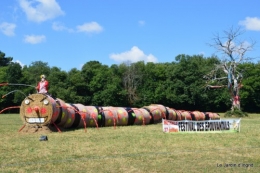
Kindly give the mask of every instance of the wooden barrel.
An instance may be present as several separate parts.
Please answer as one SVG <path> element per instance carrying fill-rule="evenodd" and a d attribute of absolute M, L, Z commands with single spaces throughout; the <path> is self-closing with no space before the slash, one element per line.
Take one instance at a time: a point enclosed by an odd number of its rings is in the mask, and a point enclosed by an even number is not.
<path fill-rule="evenodd" d="M 102 107 L 103 109 L 103 111 L 105 119 L 105 125 L 106 127 L 111 126 L 116 126 L 117 124 L 116 125 L 117 121 L 117 111 L 112 107 Z"/>
<path fill-rule="evenodd" d="M 56 99 L 57 101 L 56 100 L 57 104 L 58 108 L 59 106 L 60 112 L 57 119 L 54 121 L 53 121 L 56 125 L 61 126 L 63 126 L 66 122 L 67 121 L 69 112 L 68 111 L 66 107 L 66 103 L 62 100 L 58 98 Z"/>
<path fill-rule="evenodd" d="M 86 108 L 87 113 L 86 126 L 89 127 L 98 127 L 98 111 L 96 107 L 94 106 L 84 106 L 85 110 Z"/>
<path fill-rule="evenodd" d="M 177 119 L 177 115 L 176 111 L 172 108 L 167 107 L 167 111 L 169 112 L 169 117 L 168 118 L 169 120 L 173 120 L 176 121 Z"/>
<path fill-rule="evenodd" d="M 204 112 L 205 116 L 205 120 L 212 120 L 213 118 L 213 113 L 211 112 Z"/>
<path fill-rule="evenodd" d="M 71 104 L 67 103 L 65 103 L 66 108 L 68 112 L 68 117 L 66 123 L 62 126 L 65 128 L 71 128 L 73 126 L 75 119 L 75 109 Z"/>
<path fill-rule="evenodd" d="M 185 119 L 182 115 L 180 110 L 175 110 L 176 114 L 177 121 L 184 120 Z"/>
<path fill-rule="evenodd" d="M 146 125 L 150 123 L 151 117 L 149 113 L 146 109 L 140 108 L 137 108 L 133 109 L 136 115 L 136 119 L 135 120 L 134 125 Z"/>
<path fill-rule="evenodd" d="M 184 110 L 177 110 L 178 113 L 179 111 L 180 117 L 181 120 L 185 120 L 186 118 L 186 116 L 185 118 L 186 114 L 187 113 L 183 114 Z"/>
<path fill-rule="evenodd" d="M 169 113 L 167 109 L 164 105 L 158 104 L 151 104 L 151 106 L 155 106 L 160 110 L 162 114 L 162 118 L 167 119 L 168 119 L 169 115 Z"/>
<path fill-rule="evenodd" d="M 152 116 L 151 119 L 150 124 L 156 123 L 160 123 L 162 120 L 162 114 L 163 114 L 161 110 L 156 106 L 151 105 L 149 106 L 144 106 L 143 108 L 147 110 L 150 114 Z"/>
<path fill-rule="evenodd" d="M 78 128 L 83 128 L 88 126 L 85 125 L 87 125 L 86 123 L 89 119 L 89 114 L 87 114 L 87 111 L 84 105 L 80 104 L 73 104 L 73 105 L 77 112 L 76 111 L 75 115 L 78 116 L 78 120 L 76 122 L 74 126 Z"/>
<path fill-rule="evenodd" d="M 174 116 L 175 113 L 176 112 L 171 109 L 172 108 L 166 107 L 168 114 L 168 118 L 166 119 L 171 120 L 173 120 L 175 115 Z"/>
<path fill-rule="evenodd" d="M 182 116 L 184 116 L 184 119 L 187 120 L 192 120 L 192 117 L 190 112 L 188 111 L 185 111 L 181 112 Z"/>
<path fill-rule="evenodd" d="M 196 121 L 201 121 L 205 120 L 205 114 L 199 111 L 192 111 L 191 113 L 193 114 Z"/>
<path fill-rule="evenodd" d="M 117 125 L 120 126 L 126 126 L 128 123 L 128 113 L 125 108 L 121 107 L 116 107 L 114 108 L 117 114 Z"/>
<path fill-rule="evenodd" d="M 219 120 L 220 119 L 220 115 L 217 113 L 213 113 L 213 119 L 215 120 Z"/>

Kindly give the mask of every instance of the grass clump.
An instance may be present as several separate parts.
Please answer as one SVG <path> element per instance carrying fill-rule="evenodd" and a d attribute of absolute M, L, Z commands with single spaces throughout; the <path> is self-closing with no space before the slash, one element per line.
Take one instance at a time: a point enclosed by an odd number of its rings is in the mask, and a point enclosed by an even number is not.
<path fill-rule="evenodd" d="M 248 115 L 245 111 L 244 113 L 243 111 L 236 108 L 235 109 L 227 111 L 226 113 L 225 111 L 224 117 L 248 117 Z"/>

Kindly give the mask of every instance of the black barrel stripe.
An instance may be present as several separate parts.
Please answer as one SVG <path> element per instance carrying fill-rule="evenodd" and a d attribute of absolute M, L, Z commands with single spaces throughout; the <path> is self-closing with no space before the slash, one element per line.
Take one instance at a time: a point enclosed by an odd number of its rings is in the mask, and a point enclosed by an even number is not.
<path fill-rule="evenodd" d="M 98 117 L 98 126 L 101 127 L 105 127 L 105 116 L 103 111 L 103 107 L 99 106 L 95 106 L 96 109 L 98 113 L 98 116 L 100 115 L 101 117 L 100 118 Z"/>
<path fill-rule="evenodd" d="M 75 110 L 74 109 L 75 113 L 75 119 L 71 127 L 74 128 L 78 127 L 80 123 L 81 117 L 82 116 L 78 113 L 79 109 L 75 106 L 76 105 L 70 104 Z"/>
<path fill-rule="evenodd" d="M 135 121 L 136 118 L 137 117 L 132 115 L 135 114 L 133 110 L 131 109 L 133 108 L 127 107 L 125 109 L 128 113 L 128 121 L 127 125 L 133 125 Z"/>
<path fill-rule="evenodd" d="M 169 119 L 169 113 L 168 109 L 164 106 L 165 110 L 166 110 L 166 114 L 164 118 L 167 119 Z"/>
<path fill-rule="evenodd" d="M 201 112 L 204 113 L 205 117 L 205 120 L 209 120 L 210 119 L 209 114 L 210 113 L 205 112 Z"/>
<path fill-rule="evenodd" d="M 196 121 L 195 115 L 191 112 L 190 113 L 193 121 L 194 119 Z"/>

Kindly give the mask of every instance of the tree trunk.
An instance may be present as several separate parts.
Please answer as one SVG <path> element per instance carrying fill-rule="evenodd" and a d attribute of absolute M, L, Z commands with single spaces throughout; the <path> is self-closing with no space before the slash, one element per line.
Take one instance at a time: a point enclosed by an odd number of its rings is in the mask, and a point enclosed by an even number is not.
<path fill-rule="evenodd" d="M 241 87 L 241 85 L 240 83 L 237 87 L 236 84 L 233 89 L 233 93 L 231 90 L 232 95 L 231 93 L 231 97 L 232 105 L 231 109 L 233 112 L 235 108 L 236 109 L 240 110 L 240 100 L 239 91 Z"/>

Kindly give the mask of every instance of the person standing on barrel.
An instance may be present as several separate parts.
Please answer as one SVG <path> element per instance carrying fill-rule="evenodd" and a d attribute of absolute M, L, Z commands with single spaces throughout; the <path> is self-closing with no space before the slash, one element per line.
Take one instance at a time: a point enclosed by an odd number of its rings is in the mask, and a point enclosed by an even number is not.
<path fill-rule="evenodd" d="M 40 93 L 44 94 L 48 94 L 48 87 L 49 83 L 46 79 L 46 76 L 44 75 L 39 76 L 41 77 L 41 80 L 38 84 L 36 88 L 37 92 Z"/>

